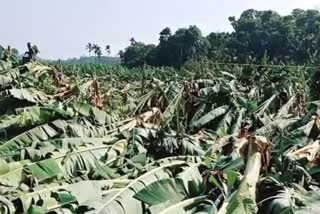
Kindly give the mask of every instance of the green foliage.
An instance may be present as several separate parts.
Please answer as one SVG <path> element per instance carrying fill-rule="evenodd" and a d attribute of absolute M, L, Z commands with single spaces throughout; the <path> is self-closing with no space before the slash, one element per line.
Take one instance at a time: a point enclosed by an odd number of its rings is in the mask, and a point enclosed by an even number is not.
<path fill-rule="evenodd" d="M 153 65 L 154 63 L 151 54 L 153 54 L 155 47 L 154 45 L 145 45 L 144 43 L 138 42 L 133 42 L 124 52 L 120 52 L 120 56 L 122 63 L 129 67 L 130 68 L 140 66 L 142 66 L 146 64 Z"/>
<path fill-rule="evenodd" d="M 259 12 L 250 10 L 244 13 L 239 20 L 231 19 L 236 31 L 230 34 L 211 34 L 206 40 L 195 26 L 172 33 L 168 27 L 160 33 L 160 45 L 148 46 L 131 39 L 131 46 L 127 49 L 133 68 L 95 64 L 77 66 L 60 64 L 46 65 L 34 61 L 18 66 L 12 57 L 3 57 L 0 62 L 0 212 L 5 214 L 18 213 L 167 213 L 300 213 L 317 212 L 319 205 L 319 184 L 320 128 L 319 101 L 314 101 L 317 85 L 317 72 L 313 73 L 306 67 L 235 65 L 221 65 L 201 57 L 207 55 L 216 60 L 233 61 L 234 57 L 230 52 L 239 56 L 236 60 L 246 60 L 247 55 L 256 54 L 257 59 L 268 62 L 266 53 L 248 43 L 253 41 L 260 48 L 265 34 L 260 32 L 266 30 L 278 40 L 280 36 L 267 26 L 267 21 L 277 28 L 283 17 L 273 12 Z M 299 27 L 305 21 L 300 18 L 317 17 L 317 12 L 294 11 L 293 16 L 299 18 Z M 149 67 L 146 63 L 154 63 L 179 67 L 188 60 L 180 69 L 169 67 Z M 231 50 L 230 45 L 241 41 L 241 53 Z M 284 60 L 286 53 L 282 56 L 273 55 L 275 61 Z M 242 42 L 239 32 L 249 39 L 247 43 Z M 169 61 L 157 61 L 162 53 L 162 58 Z M 277 44 L 268 41 L 271 48 Z M 208 41 L 215 46 L 208 46 Z"/>
<path fill-rule="evenodd" d="M 206 38 L 202 36 L 201 30 L 195 26 L 191 26 L 187 28 L 178 29 L 172 36 L 169 28 L 164 29 L 160 34 L 160 42 L 157 46 L 153 45 L 147 45 L 141 42 L 132 42 L 130 46 L 123 51 L 119 53 L 123 64 L 130 67 L 140 66 L 146 64 L 151 65 L 164 66 L 168 66 L 181 67 L 187 60 L 200 57 L 207 54 L 210 46 L 210 44 Z"/>
<path fill-rule="evenodd" d="M 122 52 L 122 63 L 130 67 L 143 65 L 145 62 L 149 65 L 181 67 L 186 61 L 196 58 L 205 57 L 216 62 L 250 63 L 263 64 L 269 59 L 272 63 L 279 64 L 283 63 L 295 65 L 303 65 L 307 64 L 316 65 L 319 63 L 319 38 L 320 12 L 317 10 L 308 10 L 296 9 L 292 11 L 290 15 L 283 16 L 274 11 L 259 11 L 250 9 L 243 12 L 239 18 L 229 17 L 229 20 L 234 30 L 232 33 L 222 32 L 212 32 L 207 37 L 202 36 L 201 31 L 195 26 L 179 29 L 172 35 L 170 28 L 166 28 L 161 31 L 158 45 L 147 45 L 142 42 L 133 43 Z"/>

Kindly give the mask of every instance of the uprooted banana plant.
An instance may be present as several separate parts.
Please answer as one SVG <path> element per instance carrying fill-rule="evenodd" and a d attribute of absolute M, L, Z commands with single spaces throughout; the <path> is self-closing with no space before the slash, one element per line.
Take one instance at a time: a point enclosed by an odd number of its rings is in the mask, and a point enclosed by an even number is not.
<path fill-rule="evenodd" d="M 306 103 L 300 89 L 295 91 L 296 82 L 288 81 L 289 86 L 279 82 L 273 94 L 266 93 L 266 88 L 260 88 L 261 80 L 249 85 L 236 75 L 227 72 L 213 71 L 210 79 L 190 79 L 187 73 L 184 77 L 167 79 L 165 71 L 157 76 L 165 78 L 146 80 L 142 86 L 140 80 L 124 81 L 107 71 L 85 74 L 59 70 L 59 66 L 52 66 L 34 62 L 19 66 L 7 57 L 0 61 L 0 213 L 10 214 L 15 213 L 134 213 L 140 214 L 199 213 L 315 213 L 319 208 L 320 173 L 319 166 L 320 148 L 319 143 L 320 127 L 319 102 Z M 139 74 L 131 74 L 137 79 Z"/>

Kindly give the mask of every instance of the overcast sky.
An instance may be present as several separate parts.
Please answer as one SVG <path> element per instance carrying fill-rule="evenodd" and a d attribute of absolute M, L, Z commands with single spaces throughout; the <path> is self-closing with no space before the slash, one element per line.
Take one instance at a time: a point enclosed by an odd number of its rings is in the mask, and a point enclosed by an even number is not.
<path fill-rule="evenodd" d="M 191 25 L 197 25 L 205 35 L 213 31 L 228 31 L 232 30 L 228 20 L 229 15 L 239 17 L 244 10 L 252 8 L 262 10 L 271 9 L 283 14 L 289 14 L 293 8 L 314 9 L 319 9 L 320 1 L 316 0 L 1 0 L 0 18 L 1 22 L 0 35 L 0 44 L 18 48 L 21 52 L 25 50 L 28 41 L 39 46 L 41 52 L 40 57 L 55 59 L 60 58 L 77 57 L 86 54 L 85 46 L 89 41 L 104 46 L 110 43 L 113 56 L 117 54 L 119 50 L 127 46 L 132 36 L 137 40 L 152 43 L 157 43 L 159 31 L 168 26 L 173 30 Z"/>

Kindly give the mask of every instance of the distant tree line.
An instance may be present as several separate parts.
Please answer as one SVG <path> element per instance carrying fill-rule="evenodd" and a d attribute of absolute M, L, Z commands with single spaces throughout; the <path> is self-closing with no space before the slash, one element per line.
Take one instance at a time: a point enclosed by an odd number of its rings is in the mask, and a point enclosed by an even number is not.
<path fill-rule="evenodd" d="M 76 57 L 63 60 L 60 60 L 60 63 L 70 65 L 78 65 L 89 64 L 93 64 L 97 63 L 97 57 L 93 56 L 82 56 L 78 58 L 76 58 Z M 104 64 L 111 65 L 120 64 L 120 60 L 118 57 L 106 56 L 100 56 L 99 59 L 98 58 L 100 64 Z M 58 61 L 52 61 L 50 62 L 57 63 L 58 63 Z"/>
<path fill-rule="evenodd" d="M 45 60 L 54 63 L 60 63 L 70 65 L 76 65 L 91 64 L 95 64 L 95 63 L 112 65 L 116 64 L 120 64 L 120 60 L 119 57 L 115 57 L 109 56 L 111 52 L 111 50 L 110 45 L 106 45 L 103 50 L 100 45 L 94 43 L 88 42 L 85 47 L 89 55 L 90 56 L 82 56 L 78 58 L 76 57 L 66 59 L 62 60 Z M 105 55 L 104 56 L 103 51 L 105 51 Z"/>
<path fill-rule="evenodd" d="M 234 30 L 233 32 L 215 32 L 211 33 L 207 36 L 203 36 L 199 28 L 195 26 L 191 26 L 188 28 L 182 28 L 173 33 L 170 28 L 166 28 L 161 31 L 159 35 L 159 43 L 156 45 L 139 42 L 132 38 L 131 43 L 127 48 L 119 53 L 122 63 L 128 67 L 132 67 L 145 65 L 160 66 L 169 66 L 180 67 L 187 61 L 191 59 L 195 59 L 204 57 L 217 62 L 250 63 L 259 63 L 263 59 L 268 59 L 274 63 L 301 64 L 315 64 L 320 62 L 319 52 L 320 50 L 320 12 L 317 10 L 308 10 L 296 9 L 292 11 L 290 15 L 283 16 L 274 11 L 259 11 L 251 9 L 243 12 L 240 18 L 229 17 L 229 20 Z"/>

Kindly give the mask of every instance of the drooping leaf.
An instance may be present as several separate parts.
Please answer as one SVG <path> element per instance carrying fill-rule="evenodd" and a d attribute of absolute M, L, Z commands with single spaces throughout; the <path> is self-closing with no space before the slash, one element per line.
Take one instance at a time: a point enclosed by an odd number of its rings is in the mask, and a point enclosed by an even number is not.
<path fill-rule="evenodd" d="M 203 116 L 198 120 L 196 121 L 192 124 L 190 125 L 195 129 L 197 129 L 202 127 L 214 120 L 216 118 L 223 115 L 228 111 L 229 107 L 230 106 L 222 106 L 215 109 Z"/>

